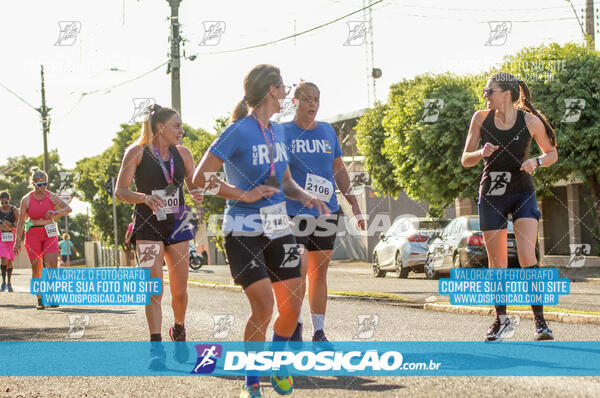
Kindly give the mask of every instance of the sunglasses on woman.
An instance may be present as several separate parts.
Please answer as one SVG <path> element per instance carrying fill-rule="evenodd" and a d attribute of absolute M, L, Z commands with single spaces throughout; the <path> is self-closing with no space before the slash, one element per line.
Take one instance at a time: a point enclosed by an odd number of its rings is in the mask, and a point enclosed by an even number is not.
<path fill-rule="evenodd" d="M 489 88 L 485 87 L 487 88 L 483 88 L 483 95 L 490 95 L 494 93 L 492 92 L 499 91 L 504 91 L 497 89 Z"/>
<path fill-rule="evenodd" d="M 40 187 L 47 186 L 48 183 L 46 182 L 37 182 L 36 181 L 35 186 L 39 188 Z"/>

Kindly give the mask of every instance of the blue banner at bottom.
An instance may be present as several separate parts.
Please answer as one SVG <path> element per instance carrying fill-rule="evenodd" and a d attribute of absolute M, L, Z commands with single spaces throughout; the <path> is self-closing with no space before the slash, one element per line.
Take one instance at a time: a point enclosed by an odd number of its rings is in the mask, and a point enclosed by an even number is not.
<path fill-rule="evenodd" d="M 225 341 L 191 342 L 72 342 L 43 341 L 39 342 L 0 342 L 0 376 L 242 376 L 246 374 L 267 375 L 284 373 L 308 376 L 600 376 L 600 342 L 497 342 L 493 343 L 471 342 L 372 342 L 362 341 L 323 343 L 289 343 L 284 346 L 261 342 L 248 343 Z"/>

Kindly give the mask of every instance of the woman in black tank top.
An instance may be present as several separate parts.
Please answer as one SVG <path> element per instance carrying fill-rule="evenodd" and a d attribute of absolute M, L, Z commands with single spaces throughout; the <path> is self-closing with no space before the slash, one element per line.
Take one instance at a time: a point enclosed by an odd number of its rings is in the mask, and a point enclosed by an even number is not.
<path fill-rule="evenodd" d="M 175 324 L 169 331 L 172 341 L 186 341 L 186 336 L 184 324 L 188 297 L 187 293 L 188 267 L 188 241 L 194 238 L 186 222 L 190 220 L 186 214 L 183 190 L 185 182 L 193 199 L 199 202 L 203 199 L 202 190 L 195 188 L 192 183 L 192 177 L 194 170 L 194 160 L 189 149 L 179 144 L 184 133 L 180 117 L 175 110 L 157 105 L 148 110 L 149 114 L 148 120 L 143 123 L 141 137 L 126 150 L 117 181 L 115 195 L 119 201 L 135 204 L 132 238 L 136 245 L 136 249 L 141 267 L 150 267 L 151 277 L 163 279 L 163 262 L 166 262 L 169 273 Z M 149 327 L 151 341 L 161 341 L 161 299 L 162 294 L 152 296 L 150 304 L 146 306 L 146 315 Z M 165 352 L 161 344 L 152 344 L 150 367 L 154 369 L 164 368 Z M 187 360 L 188 353 L 185 345 L 177 345 L 176 356 L 179 361 Z M 134 181 L 138 192 L 133 192 L 129 188 Z"/>
<path fill-rule="evenodd" d="M 1 265 L 2 283 L 0 286 L 0 292 L 4 292 L 6 290 L 13 292 L 11 281 L 11 279 L 13 268 L 14 252 L 13 247 L 15 239 L 16 221 L 19 216 L 18 208 L 10 204 L 10 194 L 7 192 L 0 192 L 0 231 L 1 235 L 0 248 L 0 259 Z"/>
<path fill-rule="evenodd" d="M 484 169 L 480 183 L 478 204 L 481 228 L 487 252 L 489 268 L 506 268 L 508 264 L 507 241 L 507 225 L 509 214 L 512 218 L 517 245 L 518 258 L 521 268 L 538 267 L 535 253 L 539 216 L 532 174 L 537 167 L 546 167 L 557 162 L 556 135 L 544 116 L 532 106 L 530 92 L 526 83 L 511 74 L 502 72 L 492 75 L 483 91 L 489 109 L 474 112 L 461 161 L 464 167 L 473 167 L 484 159 Z M 496 320 L 488 332 L 486 341 L 502 339 L 502 332 L 511 324 L 506 315 L 506 305 L 496 305 Z M 544 319 L 542 305 L 532 305 L 536 323 L 535 340 L 551 340 L 553 336 Z M 529 158 L 533 138 L 544 154 L 536 158 Z"/>

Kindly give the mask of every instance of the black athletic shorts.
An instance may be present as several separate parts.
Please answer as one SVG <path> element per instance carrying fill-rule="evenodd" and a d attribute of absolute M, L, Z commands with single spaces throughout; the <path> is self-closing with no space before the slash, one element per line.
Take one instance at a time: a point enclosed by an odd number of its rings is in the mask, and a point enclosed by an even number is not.
<path fill-rule="evenodd" d="M 159 221 L 154 214 L 147 215 L 138 213 L 134 214 L 134 225 L 132 233 L 131 242 L 135 245 L 136 241 L 144 240 L 149 241 L 161 241 L 166 246 L 194 239 L 194 234 L 192 226 L 186 217 L 185 208 L 181 211 L 174 214 L 169 214 L 166 219 Z"/>
<path fill-rule="evenodd" d="M 236 284 L 240 285 L 245 289 L 253 283 L 264 278 L 270 278 L 272 282 L 276 282 L 301 277 L 301 259 L 300 254 L 302 250 L 301 246 L 297 244 L 292 234 L 272 240 L 262 234 L 258 236 L 238 236 L 231 233 L 224 237 L 224 243 L 231 274 Z"/>
<path fill-rule="evenodd" d="M 480 221 L 480 229 L 483 231 L 507 229 L 508 215 L 512 214 L 513 222 L 521 218 L 532 218 L 538 220 L 541 218 L 541 213 L 537 205 L 535 191 L 528 191 L 519 193 L 502 195 L 480 195 L 478 199 L 478 209 Z"/>
<path fill-rule="evenodd" d="M 336 213 L 316 217 L 310 217 L 296 216 L 292 218 L 295 222 L 293 226 L 293 232 L 297 243 L 302 244 L 306 250 L 311 251 L 333 250 L 336 238 L 339 219 L 343 214 L 340 208 Z"/>

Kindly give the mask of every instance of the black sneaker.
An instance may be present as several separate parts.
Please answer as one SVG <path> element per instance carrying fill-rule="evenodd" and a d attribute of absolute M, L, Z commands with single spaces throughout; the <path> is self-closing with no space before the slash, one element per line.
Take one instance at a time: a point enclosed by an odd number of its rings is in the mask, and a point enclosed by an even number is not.
<path fill-rule="evenodd" d="M 316 330 L 312 338 L 312 341 L 317 343 L 319 343 L 315 345 L 318 351 L 328 350 L 332 350 L 333 348 L 333 344 L 327 339 L 323 330 Z"/>
<path fill-rule="evenodd" d="M 540 318 L 536 318 L 535 321 L 536 331 L 534 335 L 534 341 L 554 340 L 554 338 L 553 334 L 551 330 L 548 326 L 545 320 Z"/>
<path fill-rule="evenodd" d="M 41 300 L 38 300 L 38 303 L 36 307 L 37 310 L 45 310 L 45 307 Z"/>
<path fill-rule="evenodd" d="M 508 317 L 506 317 L 506 320 L 502 323 L 498 317 L 491 326 L 487 333 L 486 340 L 484 340 L 488 342 L 493 341 L 502 341 L 504 337 L 503 335 L 510 330 L 514 330 L 512 323 Z"/>
<path fill-rule="evenodd" d="M 162 342 L 158 341 L 152 341 L 150 349 L 150 357 L 149 370 L 162 370 L 166 369 L 166 353 Z"/>
<path fill-rule="evenodd" d="M 53 308 L 59 308 L 60 306 L 56 304 L 55 305 L 51 305 L 48 307 Z"/>
<path fill-rule="evenodd" d="M 174 326 L 169 329 L 169 334 L 172 341 L 176 342 L 175 347 L 175 351 L 174 355 L 176 360 L 181 363 L 185 363 L 189 358 L 189 350 L 186 341 L 186 331 L 184 325 L 174 324 Z"/>

